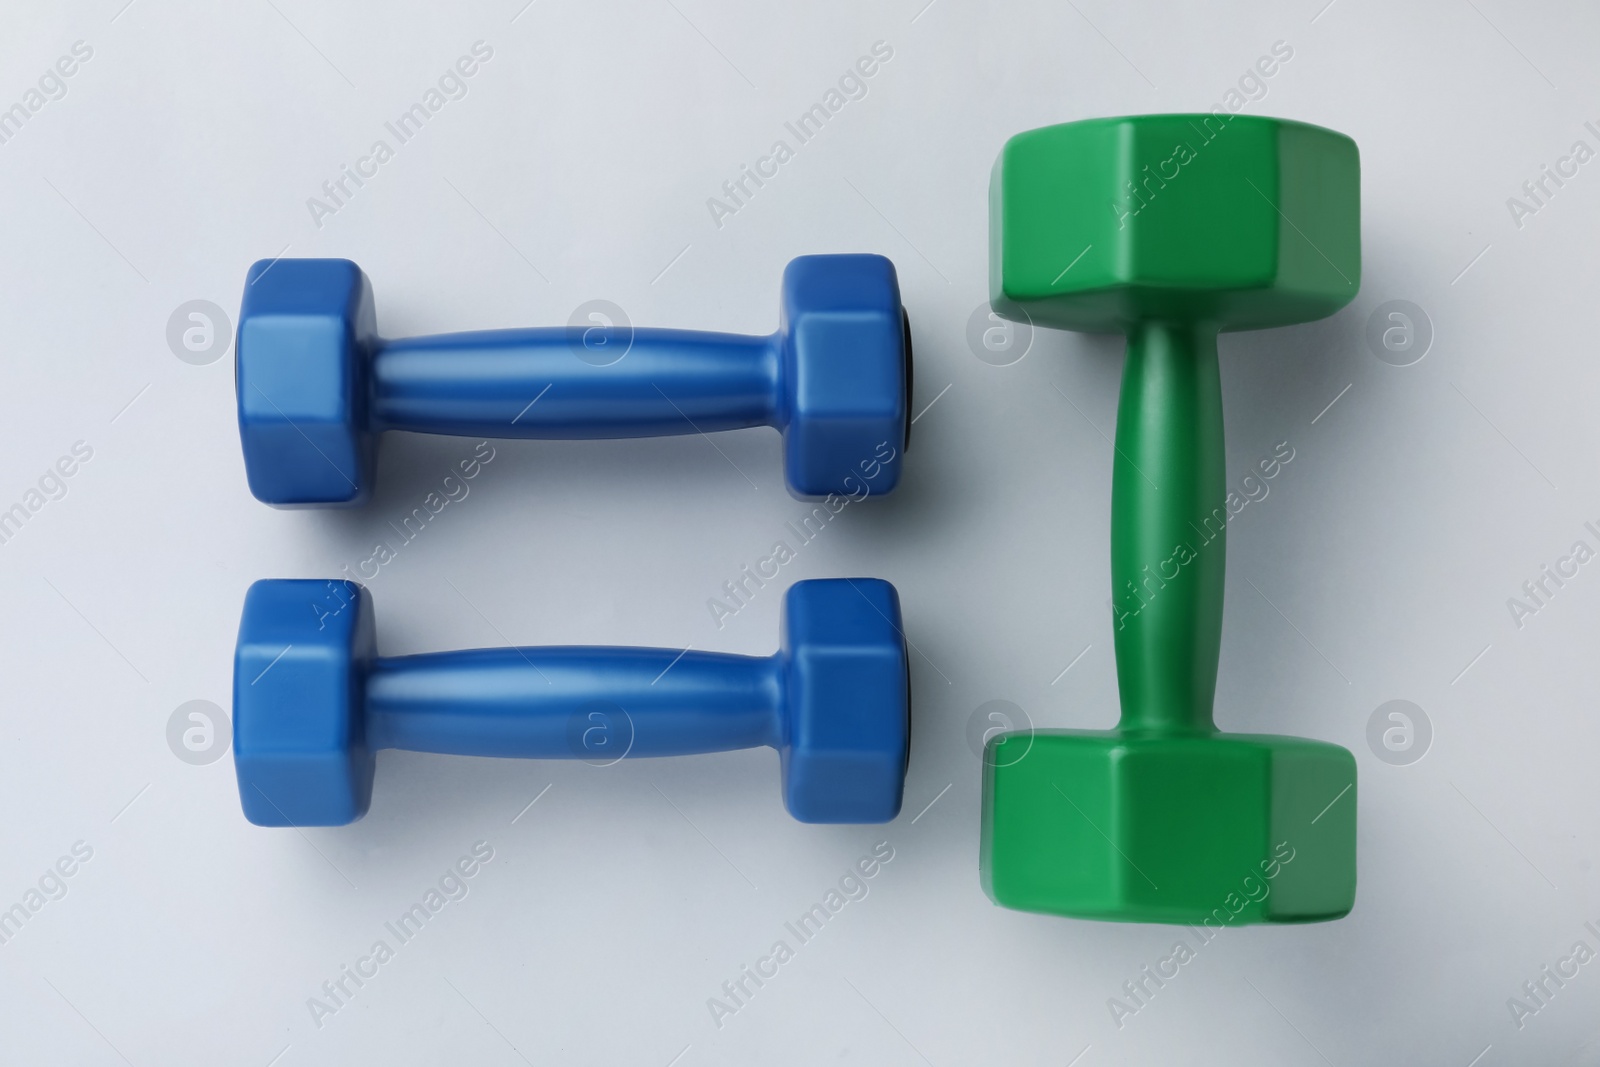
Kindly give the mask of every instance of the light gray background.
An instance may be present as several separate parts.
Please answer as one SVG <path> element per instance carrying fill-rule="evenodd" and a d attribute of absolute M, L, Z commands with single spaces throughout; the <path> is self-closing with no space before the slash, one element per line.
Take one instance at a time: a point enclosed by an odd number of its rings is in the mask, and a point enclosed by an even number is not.
<path fill-rule="evenodd" d="M 1594 292 L 1600 162 L 1590 163 L 1519 229 L 1505 202 L 1600 121 L 1592 4 L 1482 0 L 983 4 L 965 0 L 756 5 L 717 0 L 348 4 L 102 0 L 7 7 L 0 57 L 0 105 L 10 106 L 79 39 L 94 55 L 0 152 L 1 508 L 18 500 L 79 439 L 95 454 L 1 551 L 0 908 L 16 903 L 79 840 L 94 854 L 0 951 L 0 1060 L 22 1064 L 668 1063 L 1599 1064 L 1600 962 L 1589 963 L 1519 1030 L 1506 1002 L 1600 923 L 1595 641 L 1600 632 L 1600 564 L 1590 564 L 1519 629 L 1506 602 L 1600 520 Z M 231 356 L 201 367 L 178 360 L 164 340 L 173 309 L 206 298 L 235 318 L 246 265 L 274 254 L 354 257 L 370 273 L 385 334 L 562 322 L 585 299 L 613 299 L 639 324 L 768 332 L 783 264 L 797 253 L 860 250 L 894 258 L 914 327 L 918 424 L 899 493 L 848 509 L 781 577 L 877 575 L 899 586 L 914 654 L 915 733 L 904 815 L 887 827 L 803 827 L 783 812 L 770 750 L 608 767 L 384 754 L 370 816 L 350 828 L 273 832 L 244 823 L 228 758 L 194 767 L 168 749 L 167 719 L 190 699 L 229 705 L 232 645 L 244 588 L 261 576 L 336 576 L 434 488 L 473 442 L 390 435 L 376 500 L 356 513 L 278 513 L 248 495 L 235 430 Z M 1360 762 L 1360 892 L 1352 915 L 1328 925 L 1228 930 L 1119 1029 L 1106 1003 L 1184 931 L 1033 916 L 995 909 L 977 886 L 979 764 L 964 738 L 974 708 L 1008 699 L 1041 725 L 1100 727 L 1115 721 L 1106 535 L 1120 342 L 1040 332 L 1015 366 L 989 366 L 966 345 L 966 321 L 986 295 L 986 186 L 1004 138 L 1038 125 L 1107 114 L 1211 108 L 1277 40 L 1294 50 L 1246 112 L 1303 118 L 1353 135 L 1363 152 L 1364 276 L 1357 301 L 1328 322 L 1222 341 L 1230 483 L 1285 440 L 1297 457 L 1233 523 L 1217 718 L 1225 728 L 1302 734 L 1350 746 Z M 784 493 L 777 434 L 757 430 L 653 442 L 504 444 L 470 489 L 371 582 L 386 654 L 503 643 L 629 643 L 767 653 L 775 646 L 780 590 L 771 586 L 718 632 L 706 602 L 807 510 Z M 894 58 L 745 208 L 716 228 L 705 202 L 881 39 Z M 339 213 L 315 227 L 305 203 L 479 39 L 494 57 Z M 306 1004 L 479 839 L 495 859 L 338 1013 L 315 1024 Z M 895 858 L 735 1016 L 715 1025 L 706 1004 L 879 841 Z M 1437 335 L 1421 363 L 1388 366 L 1364 342 L 1368 315 L 1395 298 L 1423 307 Z M 1394 698 L 1420 705 L 1435 730 L 1425 759 L 1395 767 L 1367 747 L 1368 716 Z"/>

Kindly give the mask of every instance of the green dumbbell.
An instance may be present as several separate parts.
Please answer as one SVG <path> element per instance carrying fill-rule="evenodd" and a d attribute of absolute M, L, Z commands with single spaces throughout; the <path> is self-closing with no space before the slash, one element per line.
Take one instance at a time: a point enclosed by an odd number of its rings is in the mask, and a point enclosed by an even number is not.
<path fill-rule="evenodd" d="M 1225 453 L 1217 333 L 1305 322 L 1330 315 L 1356 296 L 1359 278 L 1359 159 L 1353 140 L 1325 128 L 1267 118 L 1200 114 L 1097 119 L 1032 130 L 1009 139 L 995 165 L 990 192 L 992 306 L 1006 319 L 1127 337 L 1114 462 L 1111 555 L 1120 724 L 1111 731 L 1045 730 L 997 735 L 986 746 L 980 875 L 991 898 L 1006 907 L 1098 919 L 1180 923 L 1302 922 L 1339 918 L 1354 906 L 1356 767 L 1350 752 L 1331 744 L 1281 736 L 1220 734 L 1212 721 L 1224 598 Z"/>

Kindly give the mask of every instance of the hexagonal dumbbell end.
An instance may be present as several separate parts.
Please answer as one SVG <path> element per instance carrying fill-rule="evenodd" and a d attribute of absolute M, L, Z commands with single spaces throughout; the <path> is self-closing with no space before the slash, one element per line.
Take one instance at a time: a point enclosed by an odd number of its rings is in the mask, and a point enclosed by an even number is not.
<path fill-rule="evenodd" d="M 234 753 L 242 806 L 249 821 L 260 826 L 323 826 L 350 823 L 367 812 L 376 762 L 367 744 L 364 702 L 366 677 L 374 656 L 374 629 L 370 599 L 362 586 L 346 581 L 306 580 L 268 580 L 256 582 L 247 593 L 236 652 L 234 691 Z"/>
<path fill-rule="evenodd" d="M 785 806 L 800 821 L 866 823 L 892 820 L 900 810 L 909 749 L 910 715 L 908 662 L 897 593 L 891 584 L 878 579 L 810 580 L 791 586 L 784 608 L 781 660 L 784 666 L 784 737 L 780 746 Z"/>
<path fill-rule="evenodd" d="M 909 435 L 912 359 L 909 321 L 902 307 L 894 265 L 885 257 L 868 254 L 799 256 L 785 268 L 779 333 L 783 347 L 783 401 L 787 408 L 784 428 L 786 477 L 793 492 L 801 496 L 824 496 L 856 482 L 875 495 L 895 488 Z"/>
<path fill-rule="evenodd" d="M 1360 274 L 1359 155 L 1351 138 L 1318 126 L 1272 118 L 1194 114 L 1091 119 L 1028 131 L 1008 139 L 995 165 L 990 192 L 990 285 L 993 308 L 1006 317 L 1067 329 L 1116 333 L 1151 319 L 1249 329 L 1308 321 L 1329 315 L 1355 297 Z"/>
<path fill-rule="evenodd" d="M 354 262 L 339 259 L 260 260 L 250 268 L 241 309 L 236 354 L 236 385 L 239 423 L 248 483 L 256 498 L 279 507 L 306 507 L 357 504 L 364 498 L 371 483 L 374 448 L 367 426 L 368 369 L 376 341 L 372 287 Z"/>
<path fill-rule="evenodd" d="M 1333 744 L 1269 735 L 1128 736 L 1118 732 L 1041 731 L 993 737 L 985 751 L 981 878 L 989 897 L 1005 907 L 1087 918 L 1208 925 L 1326 920 L 1341 917 L 1353 907 L 1356 881 L 1356 767 L 1351 753 Z"/>

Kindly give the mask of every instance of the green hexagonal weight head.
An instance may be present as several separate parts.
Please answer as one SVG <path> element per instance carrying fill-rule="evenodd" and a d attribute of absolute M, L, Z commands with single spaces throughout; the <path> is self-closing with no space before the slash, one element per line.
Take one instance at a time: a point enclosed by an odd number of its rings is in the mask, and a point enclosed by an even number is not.
<path fill-rule="evenodd" d="M 1356 765 L 1349 752 L 1331 744 L 1279 736 L 1219 734 L 1212 720 L 1223 606 L 1227 490 L 1217 336 L 1222 331 L 1285 325 L 1329 316 L 1354 298 L 1360 278 L 1359 161 L 1355 143 L 1334 131 L 1283 120 L 1216 114 L 1097 119 L 1034 130 L 1009 139 L 995 167 L 991 187 L 991 302 L 1001 316 L 1065 329 L 1125 333 L 1128 339 L 1114 459 L 1111 550 L 1114 636 L 1122 716 L 1116 731 L 1051 731 L 994 737 L 986 748 L 980 872 L 985 891 L 1004 907 L 1097 919 L 1218 925 L 1338 919 L 1353 907 L 1356 878 Z"/>
<path fill-rule="evenodd" d="M 1355 780 L 1355 759 L 1346 749 L 1326 743 L 1281 736 L 1212 734 L 1141 736 L 1115 731 L 1043 731 L 1033 734 L 1028 754 L 1012 763 L 1003 755 L 1006 743 L 1028 744 L 1026 737 L 992 738 L 985 753 L 981 872 L 984 890 L 998 903 L 1011 908 L 1099 919 L 1222 926 L 1258 922 L 1300 922 L 1339 918 L 1351 909 L 1355 886 L 1355 804 L 1348 792 Z"/>
<path fill-rule="evenodd" d="M 1251 329 L 1309 321 L 1329 315 L 1355 297 L 1359 276 L 1359 154 L 1352 139 L 1322 127 L 1271 118 L 1198 114 L 1093 119 L 1020 133 L 1007 141 L 994 168 L 990 190 L 991 302 L 999 314 L 1055 328 L 1115 333 L 1153 317 L 1212 323 L 1221 329 Z"/>

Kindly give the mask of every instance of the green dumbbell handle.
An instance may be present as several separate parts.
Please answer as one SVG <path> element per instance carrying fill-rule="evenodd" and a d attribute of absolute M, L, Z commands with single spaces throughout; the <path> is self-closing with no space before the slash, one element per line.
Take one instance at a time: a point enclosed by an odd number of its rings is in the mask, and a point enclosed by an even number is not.
<path fill-rule="evenodd" d="M 1113 481 L 1111 553 L 1113 599 L 1119 605 L 1114 639 L 1122 710 L 1121 729 L 1141 733 L 1192 733 L 1214 731 L 1213 706 L 1223 615 L 1225 563 L 1225 519 L 1212 515 L 1223 503 L 1225 488 L 1224 432 L 1215 327 L 1148 322 L 1130 328 L 1119 408 Z"/>

